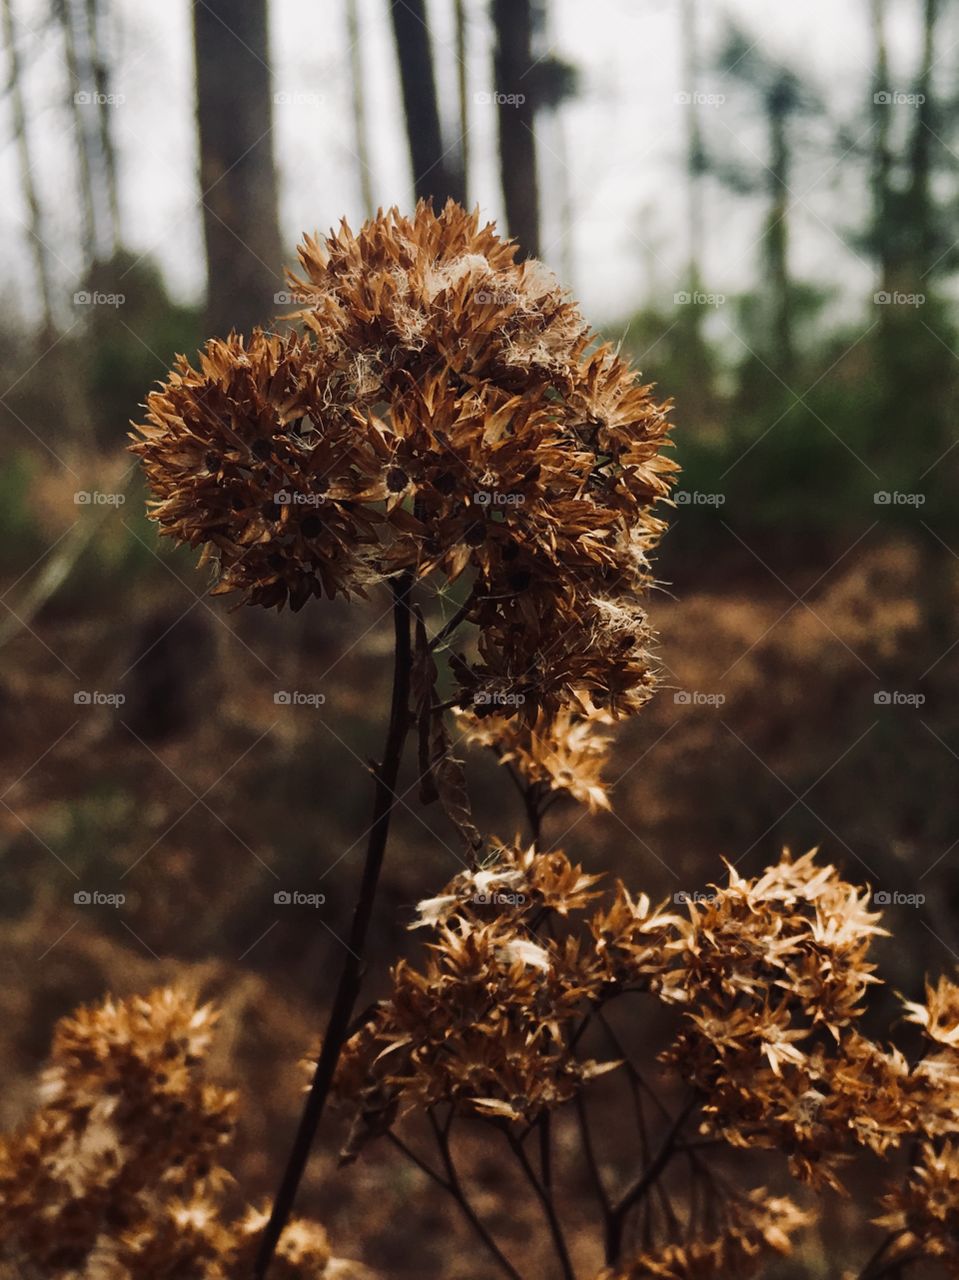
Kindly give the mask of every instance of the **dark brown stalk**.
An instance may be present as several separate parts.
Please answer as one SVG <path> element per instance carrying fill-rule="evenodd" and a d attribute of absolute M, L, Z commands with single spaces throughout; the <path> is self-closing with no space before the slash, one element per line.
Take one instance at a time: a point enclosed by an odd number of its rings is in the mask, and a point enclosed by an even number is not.
<path fill-rule="evenodd" d="M 606 1262 L 611 1265 L 617 1262 L 621 1253 L 623 1230 L 627 1214 L 646 1194 L 656 1183 L 677 1150 L 677 1140 L 696 1103 L 693 1097 L 680 1112 L 665 1136 L 657 1153 L 611 1208 L 606 1233 Z"/>
<path fill-rule="evenodd" d="M 449 1135 L 449 1130 L 452 1120 L 452 1113 L 445 1126 L 440 1126 L 431 1109 L 428 1113 L 442 1162 L 447 1176 L 446 1181 L 439 1180 L 451 1195 L 474 1231 L 505 1274 L 512 1280 L 524 1280 L 521 1275 L 505 1256 L 471 1204 L 463 1188 L 453 1158 Z"/>
<path fill-rule="evenodd" d="M 281 1183 L 263 1236 L 254 1271 L 255 1280 L 265 1278 L 282 1232 L 289 1219 L 347 1035 L 363 977 L 363 956 L 396 798 L 395 789 L 410 718 L 409 705 L 412 648 L 410 598 L 413 578 L 407 573 L 391 584 L 394 596 L 393 612 L 395 643 L 391 712 L 382 760 L 374 769 L 374 805 L 361 884 L 346 947 L 346 954 L 312 1082 Z"/>
<path fill-rule="evenodd" d="M 508 1128 L 505 1132 L 509 1144 L 543 1210 L 564 1280 L 576 1280 L 566 1241 L 551 1191 L 543 1186 L 527 1156 L 521 1142 Z"/>

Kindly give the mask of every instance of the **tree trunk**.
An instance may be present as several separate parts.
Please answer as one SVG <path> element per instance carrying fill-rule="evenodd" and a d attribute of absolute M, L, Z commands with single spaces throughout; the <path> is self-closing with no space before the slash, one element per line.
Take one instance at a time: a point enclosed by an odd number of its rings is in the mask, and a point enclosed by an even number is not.
<path fill-rule="evenodd" d="M 441 208 L 450 197 L 462 203 L 465 199 L 462 174 L 458 170 L 455 155 L 457 147 L 444 150 L 425 0 L 390 0 L 390 11 L 401 81 L 414 190 L 417 199 L 433 199 L 435 208 Z"/>
<path fill-rule="evenodd" d="M 42 339 L 48 342 L 52 340 L 55 330 L 48 251 L 44 239 L 43 219 L 37 191 L 33 178 L 33 162 L 27 130 L 21 67 L 17 43 L 17 34 L 11 0 L 3 0 L 3 34 L 8 53 L 8 78 L 14 134 L 16 139 L 22 191 L 27 210 L 28 222 L 27 228 L 40 296 L 42 324 Z"/>
<path fill-rule="evenodd" d="M 122 241 L 116 154 L 112 132 L 113 113 L 107 109 L 98 112 L 100 163 L 107 206 L 106 248 L 111 257 L 115 256 Z M 90 58 L 95 89 L 103 101 L 111 91 L 111 66 L 105 33 L 109 12 L 110 0 L 87 0 L 87 17 L 90 46 Z"/>
<path fill-rule="evenodd" d="M 91 155 L 91 134 L 87 123 L 95 112 L 106 109 L 83 98 L 93 96 L 92 76 L 81 67 L 77 36 L 75 7 L 71 0 L 60 0 L 55 9 L 61 29 L 68 82 L 69 107 L 73 123 L 79 179 L 81 216 L 80 223 L 85 276 L 98 256 L 98 237 L 94 197 L 93 162 Z"/>
<path fill-rule="evenodd" d="M 881 96 L 890 92 L 891 82 L 885 30 L 885 0 L 871 0 L 871 14 L 874 48 L 874 100 L 873 111 L 875 126 L 871 179 L 874 252 L 877 258 L 880 290 L 888 292 L 893 288 L 893 270 L 891 188 L 892 159 L 890 147 L 890 130 L 892 114 L 889 104 L 881 100 Z"/>
<path fill-rule="evenodd" d="M 354 142 L 362 207 L 367 218 L 371 217 L 375 211 L 371 172 L 369 160 L 365 89 L 361 43 L 362 38 L 358 19 L 357 0 L 346 0 L 347 35 L 349 47 Z"/>
<path fill-rule="evenodd" d="M 256 324 L 271 325 L 276 311 L 275 294 L 282 289 L 282 249 L 278 221 L 277 179 L 272 146 L 273 104 L 269 64 L 267 0 L 194 0 L 193 14 L 201 194 L 207 263 L 206 327 L 211 334 L 226 335 L 232 328 L 247 332 Z"/>
<path fill-rule="evenodd" d="M 468 63 L 467 28 L 465 6 L 465 0 L 454 0 L 455 44 L 455 55 L 457 59 L 457 83 L 459 116 L 458 120 L 459 130 L 458 154 L 459 168 L 462 178 L 462 203 L 466 206 L 469 189 L 469 144 Z"/>
<path fill-rule="evenodd" d="M 699 111 L 695 97 L 698 86 L 699 69 L 696 0 L 682 0 L 681 12 L 683 57 L 683 83 L 692 97 L 685 119 L 686 126 L 688 276 L 691 293 L 696 294 L 702 287 L 703 216 L 701 175 L 703 162 L 703 145 Z M 698 307 L 694 311 L 700 315 Z"/>
<path fill-rule="evenodd" d="M 794 354 L 792 327 L 791 288 L 788 259 L 788 201 L 791 161 L 788 133 L 789 110 L 784 94 L 774 88 L 766 99 L 770 138 L 769 191 L 771 201 L 764 238 L 765 257 L 772 307 L 773 368 L 788 385 L 793 372 Z"/>
<path fill-rule="evenodd" d="M 500 174 L 509 234 L 518 240 L 523 256 L 538 257 L 540 252 L 540 225 L 536 146 L 534 129 L 536 109 L 533 77 L 527 75 L 532 69 L 533 16 L 531 0 L 493 0 L 492 10 L 495 33 L 494 74 L 499 132 Z"/>

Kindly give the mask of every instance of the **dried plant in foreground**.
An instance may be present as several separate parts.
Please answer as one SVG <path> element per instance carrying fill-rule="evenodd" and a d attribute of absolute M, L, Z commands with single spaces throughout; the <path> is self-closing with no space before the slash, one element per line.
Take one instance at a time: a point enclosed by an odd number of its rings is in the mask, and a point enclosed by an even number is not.
<path fill-rule="evenodd" d="M 164 988 L 149 995 L 83 1009 L 57 1024 L 50 1062 L 43 1076 L 39 1109 L 21 1131 L 0 1141 L 0 1277 L 9 1280 L 237 1280 L 249 1275 L 268 1214 L 249 1208 L 237 1214 L 226 1205 L 233 1179 L 220 1162 L 231 1139 L 238 1097 L 205 1079 L 205 1063 L 217 1015 L 182 991 Z M 360 1280 L 369 1274 L 363 1267 L 333 1257 L 324 1229 L 306 1220 L 295 1220 L 280 1243 L 275 1274 L 288 1280 Z"/>
<path fill-rule="evenodd" d="M 842 1190 L 856 1163 L 880 1162 L 890 1177 L 874 1220 L 885 1237 L 850 1280 L 876 1280 L 934 1264 L 959 1277 L 959 991 L 946 979 L 903 1011 L 928 1040 L 921 1055 L 869 1038 L 862 1019 L 876 978 L 869 945 L 882 928 L 866 892 L 808 854 L 747 880 L 734 872 L 703 901 L 658 905 L 575 865 L 543 841 L 544 816 L 564 799 L 596 809 L 610 805 L 603 770 L 614 722 L 641 709 L 654 681 L 644 600 L 671 472 L 665 408 L 611 347 L 596 342 L 576 308 L 540 263 L 515 263 L 515 248 L 453 203 L 441 212 L 381 213 L 354 234 L 347 226 L 301 248 L 294 332 L 211 340 L 195 368 L 183 359 L 156 393 L 136 437 L 161 531 L 202 551 L 215 568 L 215 590 L 257 606 L 300 608 L 313 598 L 390 591 L 394 632 L 393 689 L 384 752 L 373 770 L 374 800 L 363 874 L 341 975 L 293 1146 L 251 1272 L 279 1274 L 306 1229 L 290 1223 L 296 1192 L 331 1091 L 351 1119 L 344 1164 L 386 1140 L 453 1198 L 500 1273 L 522 1280 L 526 1274 L 474 1201 L 459 1139 L 468 1124 L 493 1135 L 543 1220 L 537 1276 L 721 1280 L 762 1274 L 816 1218 L 816 1204 Z M 422 960 L 396 964 L 390 997 L 352 1022 L 405 743 L 416 738 L 420 800 L 440 803 L 459 839 L 463 871 L 421 905 L 416 924 L 429 932 Z M 530 837 L 504 843 L 476 829 L 456 738 L 493 751 L 520 794 Z M 636 1117 L 633 1137 L 603 1102 L 622 1088 Z M 210 1219 L 196 1212 L 188 1227 L 201 1235 Z M 583 1224 L 584 1180 L 594 1212 Z"/>
<path fill-rule="evenodd" d="M 943 977 L 921 1003 L 903 1002 L 905 1018 L 923 1028 L 927 1047 L 911 1062 L 898 1047 L 869 1040 L 860 1027 L 868 992 L 878 980 L 868 952 L 881 928 L 866 891 L 844 881 L 834 867 L 788 854 L 758 877 L 744 880 L 734 871 L 701 902 L 656 905 L 619 883 L 609 891 L 560 853 L 520 846 L 498 848 L 481 870 L 461 873 L 439 895 L 420 904 L 416 926 L 428 928 L 432 939 L 419 966 L 401 961 L 393 971 L 393 991 L 349 1042 L 340 1064 L 335 1092 L 353 1120 L 344 1160 L 355 1159 L 369 1142 L 386 1137 L 454 1196 L 504 1274 L 522 1276 L 475 1212 L 455 1161 L 454 1139 L 465 1125 L 486 1125 L 519 1164 L 541 1204 L 558 1275 L 575 1276 L 563 1213 L 590 1170 L 607 1265 L 603 1279 L 742 1277 L 761 1274 L 771 1255 L 790 1252 L 794 1235 L 815 1219 L 815 1200 L 745 1189 L 758 1152 L 774 1153 L 797 1188 L 825 1195 L 843 1191 L 848 1166 L 871 1159 L 886 1162 L 892 1183 L 874 1220 L 889 1232 L 873 1261 L 856 1274 L 868 1280 L 936 1260 L 959 1276 L 959 987 Z M 610 1177 L 622 1120 L 609 1131 L 591 1115 L 591 1099 L 618 1075 L 628 1078 L 639 1113 L 632 1160 Z M 573 1186 L 562 1187 L 549 1139 L 552 1127 L 570 1112 L 579 1120 L 577 1156 L 562 1161 Z M 615 1005 L 620 1027 L 663 1028 L 659 1046 L 644 1045 L 642 1060 L 612 1028 Z M 424 1129 L 434 1149 L 433 1165 L 410 1144 Z"/>
<path fill-rule="evenodd" d="M 215 590 L 258 606 L 302 608 L 312 597 L 355 596 L 385 585 L 393 600 L 394 682 L 384 753 L 374 769 L 374 798 L 364 870 L 341 975 L 312 1084 L 256 1266 L 263 1278 L 288 1220 L 358 996 L 365 943 L 386 847 L 402 753 L 409 730 L 416 726 L 423 802 L 441 801 L 472 866 L 483 851 L 445 712 L 491 708 L 524 724 L 509 753 L 543 788 L 578 795 L 595 807 L 606 800 L 596 769 L 602 750 L 586 741 L 590 719 L 631 715 L 647 701 L 653 681 L 649 628 L 642 600 L 651 583 L 649 555 L 664 528 L 654 506 L 669 495 L 666 408 L 613 348 L 596 340 L 575 305 L 541 262 L 516 262 L 516 246 L 451 201 L 439 214 L 421 202 L 411 218 L 382 212 L 354 233 L 346 224 L 321 240 L 307 237 L 300 251 L 301 276 L 289 280 L 300 306 L 287 337 L 263 333 L 210 340 L 195 367 L 183 358 L 147 403 L 147 416 L 132 437 L 151 490 L 150 512 L 166 535 L 197 548 L 215 567 Z M 456 590 L 453 612 L 429 637 L 426 618 Z M 465 623 L 473 628 L 470 644 L 452 647 Z M 441 677 L 453 684 L 453 697 L 438 694 Z"/>

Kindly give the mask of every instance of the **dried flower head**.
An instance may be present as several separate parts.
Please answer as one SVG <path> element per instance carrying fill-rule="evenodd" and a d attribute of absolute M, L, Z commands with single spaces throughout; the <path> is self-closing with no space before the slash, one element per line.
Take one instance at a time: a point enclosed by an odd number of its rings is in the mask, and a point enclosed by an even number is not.
<path fill-rule="evenodd" d="M 186 1276 L 215 1280 L 236 1280 L 249 1275 L 266 1216 L 251 1210 L 236 1221 L 224 1210 L 224 1191 L 233 1181 L 219 1161 L 233 1134 L 236 1095 L 207 1081 L 204 1068 L 217 1015 L 185 992 L 163 988 L 148 995 L 82 1009 L 57 1024 L 50 1064 L 43 1077 L 40 1108 L 22 1131 L 0 1141 L 0 1275 L 6 1280 L 144 1280 L 178 1280 Z M 313 1280 L 326 1275 L 361 1276 L 332 1257 L 324 1231 L 313 1223 L 295 1220 L 281 1242 L 276 1275 L 291 1280 Z"/>
<path fill-rule="evenodd" d="M 788 1197 L 773 1197 L 761 1189 L 750 1193 L 748 1197 L 731 1198 L 724 1208 L 726 1223 L 720 1234 L 679 1244 L 672 1243 L 655 1250 L 639 1252 L 624 1268 L 604 1273 L 600 1280 L 640 1280 L 647 1277 L 658 1277 L 662 1280 L 746 1280 L 760 1272 L 772 1256 L 792 1253 L 792 1236 L 813 1220 L 813 1214 L 799 1209 Z"/>
<path fill-rule="evenodd" d="M 667 495 L 672 462 L 662 451 L 668 428 L 665 409 L 610 346 L 596 346 L 578 310 L 541 263 L 515 261 L 516 248 L 452 202 L 438 215 L 422 202 L 411 219 L 390 210 L 353 232 L 345 225 L 324 240 L 307 239 L 300 253 L 304 279 L 293 278 L 301 336 L 282 339 L 262 334 L 209 342 L 196 371 L 184 359 L 148 402 L 148 415 L 132 448 L 142 456 L 153 497 L 151 512 L 165 533 L 203 549 L 219 563 L 218 591 L 235 591 L 252 604 L 300 607 L 312 596 L 350 594 L 404 570 L 442 585 L 469 571 L 473 579 L 471 621 L 479 627 L 478 658 L 457 671 L 467 694 L 507 685 L 523 696 L 524 716 L 593 698 L 617 714 L 639 707 L 651 686 L 648 623 L 636 597 L 650 584 L 648 555 L 663 528 L 653 506 Z"/>
<path fill-rule="evenodd" d="M 532 721 L 515 715 L 481 714 L 485 707 L 459 713 L 460 725 L 467 743 L 491 748 L 504 766 L 512 766 L 525 786 L 542 788 L 545 794 L 567 795 L 594 811 L 610 808 L 608 789 L 602 775 L 608 756 L 612 738 L 604 729 L 612 722 L 607 712 L 589 706 L 580 712 L 566 706 L 551 717 L 541 713 Z"/>

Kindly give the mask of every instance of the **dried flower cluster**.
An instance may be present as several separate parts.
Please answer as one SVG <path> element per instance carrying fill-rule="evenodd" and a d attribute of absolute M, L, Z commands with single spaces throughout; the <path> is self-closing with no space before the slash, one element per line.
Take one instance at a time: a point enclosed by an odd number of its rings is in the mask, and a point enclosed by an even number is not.
<path fill-rule="evenodd" d="M 650 583 L 647 555 L 663 528 L 652 507 L 667 495 L 673 463 L 662 451 L 668 427 L 664 409 L 611 347 L 596 344 L 580 314 L 542 263 L 515 261 L 516 248 L 452 202 L 438 215 L 422 203 L 411 218 L 382 213 L 354 233 L 346 226 L 322 240 L 307 238 L 300 252 L 303 278 L 290 278 L 300 304 L 297 335 L 236 337 L 209 342 L 196 370 L 182 358 L 164 386 L 148 398 L 148 417 L 133 447 L 142 457 L 154 498 L 152 513 L 165 532 L 213 557 L 219 564 L 218 592 L 236 591 L 252 604 L 300 607 L 312 596 L 355 593 L 404 571 L 445 586 L 469 571 L 472 578 L 469 618 L 478 628 L 478 655 L 456 668 L 466 702 L 489 704 L 509 692 L 527 717 L 592 700 L 620 715 L 642 704 L 651 684 L 647 621 L 637 598 Z"/>
<path fill-rule="evenodd" d="M 247 1280 L 266 1216 L 251 1208 L 235 1219 L 224 1210 L 224 1193 L 233 1180 L 219 1162 L 233 1132 L 236 1096 L 205 1079 L 204 1067 L 216 1014 L 183 992 L 165 988 L 143 997 L 83 1009 L 57 1024 L 50 1064 L 43 1077 L 40 1107 L 24 1130 L 0 1142 L 0 1277 L 16 1280 Z M 363 1270 L 333 1258 L 325 1232 L 317 1224 L 297 1219 L 282 1239 L 274 1273 L 279 1280 L 314 1280 L 326 1276 L 360 1280 Z"/>
<path fill-rule="evenodd" d="M 660 1066 L 689 1093 L 689 1124 L 726 1151 L 766 1149 L 784 1153 L 793 1178 L 817 1190 L 841 1188 L 840 1171 L 859 1152 L 889 1157 L 898 1150 L 910 1167 L 902 1186 L 888 1195 L 880 1222 L 897 1233 L 896 1248 L 945 1259 L 959 1275 L 959 987 L 944 978 L 922 1004 L 906 1003 L 905 1014 L 924 1029 L 930 1049 L 911 1065 L 899 1049 L 872 1042 L 857 1027 L 867 991 L 878 980 L 868 956 L 871 939 L 882 930 L 865 891 L 843 881 L 834 867 L 816 864 L 813 852 L 794 861 L 788 855 L 758 878 L 745 880 L 730 869 L 728 883 L 680 909 L 633 897 L 621 883 L 599 906 L 597 881 L 559 853 L 502 847 L 488 867 L 456 876 L 441 895 L 420 904 L 418 921 L 435 935 L 421 968 L 402 961 L 394 970 L 392 993 L 348 1045 L 337 1082 L 341 1099 L 355 1114 L 347 1156 L 413 1112 L 445 1106 L 525 1133 L 578 1094 L 597 1074 L 626 1067 L 622 1056 L 598 1061 L 586 1051 L 589 1026 L 616 997 L 652 998 L 676 1012 L 673 1028 L 659 1055 Z M 646 1275 L 706 1278 L 752 1275 L 768 1250 L 782 1251 L 807 1214 L 782 1199 L 724 1190 L 724 1229 L 688 1242 L 672 1237 L 608 1273 L 619 1280 Z"/>

